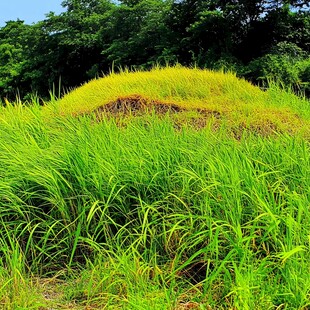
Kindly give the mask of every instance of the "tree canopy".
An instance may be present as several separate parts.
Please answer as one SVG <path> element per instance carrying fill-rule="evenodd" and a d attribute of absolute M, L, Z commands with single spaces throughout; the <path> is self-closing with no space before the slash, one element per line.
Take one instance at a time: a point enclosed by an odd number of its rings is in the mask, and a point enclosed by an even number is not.
<path fill-rule="evenodd" d="M 243 0 L 126 0 L 120 1 L 98 0 L 68 0 L 61 2 L 66 11 L 58 15 L 50 12 L 44 20 L 28 26 L 21 20 L 7 22 L 0 30 L 0 98 L 14 98 L 18 93 L 23 99 L 33 92 L 45 98 L 60 80 L 62 89 L 69 89 L 110 70 L 122 66 L 147 68 L 157 63 L 161 64 L 178 62 L 184 65 L 197 65 L 201 67 L 216 68 L 223 67 L 235 70 L 239 74 L 257 83 L 274 76 L 281 79 L 281 74 L 275 74 L 271 69 L 276 70 L 276 64 L 286 65 L 296 71 L 287 79 L 288 72 L 284 73 L 287 83 L 300 84 L 307 90 L 309 83 L 307 72 L 309 71 L 310 35 L 310 23 L 309 2 L 298 0 L 263 0 L 259 1 Z M 270 63 L 266 67 L 266 58 Z"/>

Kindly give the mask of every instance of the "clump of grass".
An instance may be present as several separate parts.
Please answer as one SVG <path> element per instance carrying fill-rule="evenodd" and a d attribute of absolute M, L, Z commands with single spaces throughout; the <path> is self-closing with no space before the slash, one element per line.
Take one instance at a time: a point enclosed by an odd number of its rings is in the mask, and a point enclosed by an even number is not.
<path fill-rule="evenodd" d="M 139 71 L 134 73 L 125 71 L 119 74 L 111 74 L 101 79 L 94 80 L 71 92 L 62 99 L 59 103 L 59 109 L 64 113 L 73 113 L 79 111 L 90 111 L 121 96 L 128 96 L 134 94 L 139 94 L 145 97 L 166 101 L 172 101 L 180 105 L 202 107 L 206 105 L 220 107 L 231 104 L 235 105 L 249 101 L 253 102 L 253 98 L 261 100 L 265 98 L 264 93 L 244 80 L 238 79 L 233 73 L 213 72 L 208 70 L 192 69 L 177 67 L 172 68 L 155 68 L 148 72 Z"/>
<path fill-rule="evenodd" d="M 25 275 L 29 271 L 39 275 L 52 274 L 66 266 L 79 269 L 89 264 L 83 274 L 88 279 L 75 286 L 82 286 L 66 296 L 82 303 L 105 302 L 113 295 L 117 303 L 129 305 L 145 303 L 145 297 L 156 292 L 158 299 L 153 300 L 154 306 L 165 296 L 164 306 L 192 301 L 217 307 L 224 305 L 258 310 L 261 304 L 273 306 L 285 304 L 296 308 L 309 304 L 308 291 L 309 283 L 307 272 L 310 266 L 307 257 L 309 245 L 308 233 L 310 221 L 309 206 L 309 145 L 299 137 L 281 136 L 269 139 L 251 135 L 243 135 L 239 141 L 233 140 L 224 131 L 216 134 L 206 128 L 200 131 L 188 128 L 177 132 L 168 116 L 163 120 L 153 115 L 149 118 L 138 119 L 121 128 L 111 119 L 94 124 L 89 117 L 61 119 L 54 128 L 40 121 L 13 128 L 1 123 L 1 133 L 15 133 L 15 139 L 1 139 L 0 148 L 1 200 L 1 219 L 6 231 L 13 235 L 21 260 L 20 273 Z M 10 234 L 2 232 L 1 241 L 8 245 Z M 10 258 L 3 259 L 3 265 L 10 270 Z"/>
<path fill-rule="evenodd" d="M 172 109 L 176 107 L 182 111 L 187 111 L 184 117 L 175 115 L 177 127 L 181 124 L 188 123 L 198 128 L 208 126 L 216 130 L 223 126 L 237 138 L 246 130 L 263 135 L 269 135 L 277 133 L 301 134 L 309 140 L 310 134 L 310 116 L 309 101 L 282 90 L 275 83 L 265 92 L 246 81 L 238 78 L 232 73 L 216 72 L 194 68 L 190 69 L 177 66 L 172 68 L 155 68 L 150 71 L 129 72 L 125 71 L 118 74 L 113 73 L 101 79 L 96 79 L 69 93 L 59 101 L 52 100 L 50 104 L 41 109 L 37 97 L 34 101 L 36 108 L 24 109 L 22 105 L 18 104 L 19 119 L 31 121 L 31 114 L 36 113 L 42 114 L 45 122 L 52 122 L 58 116 L 76 116 L 88 114 L 94 114 L 98 117 L 98 111 L 105 111 L 109 107 L 122 105 L 127 106 L 130 101 L 134 104 L 138 102 L 145 103 L 157 111 L 163 106 Z M 6 121 L 10 118 L 9 113 L 17 113 L 12 109 L 3 109 Z M 195 115 L 188 111 L 198 111 L 203 111 Z M 177 122 L 179 117 L 182 122 Z"/>
<path fill-rule="evenodd" d="M 129 72 L 125 71 L 119 74 L 111 74 L 103 78 L 94 80 L 68 94 L 53 106 L 60 115 L 79 115 L 92 112 L 117 102 L 125 103 L 133 97 L 137 96 L 142 100 L 156 105 L 178 106 L 182 109 L 190 110 L 201 109 L 215 115 L 220 115 L 217 128 L 223 123 L 239 136 L 244 129 L 267 135 L 277 132 L 302 133 L 306 137 L 310 138 L 310 116 L 309 101 L 299 98 L 292 93 L 282 91 L 276 84 L 270 85 L 270 89 L 265 92 L 245 81 L 236 77 L 234 73 L 215 72 L 207 70 L 175 67 L 171 68 L 156 68 L 147 72 Z M 204 117 L 207 121 L 198 122 L 205 125 L 209 123 L 210 114 Z"/>
<path fill-rule="evenodd" d="M 47 109 L 37 106 L 23 107 L 19 105 L 7 107 L 1 115 L 0 126 L 0 272 L 0 301 L 4 309 L 44 309 L 64 307 L 76 309 L 125 309 L 261 309 L 282 307 L 300 309 L 310 307 L 309 257 L 310 203 L 310 145 L 303 135 L 282 132 L 268 136 L 237 128 L 233 136 L 228 121 L 216 130 L 211 126 L 203 126 L 198 130 L 193 126 L 186 125 L 187 114 L 178 115 L 178 121 L 185 124 L 176 128 L 176 119 L 170 114 L 159 115 L 152 113 L 129 119 L 122 127 L 114 117 L 102 117 L 99 122 L 94 115 L 73 116 L 54 113 L 53 119 L 47 120 Z M 51 109 L 61 108 L 62 102 L 54 104 Z M 270 102 L 265 102 L 266 108 L 275 109 Z M 296 107 L 301 102 L 294 97 Z M 308 112 L 302 112 L 304 120 Z M 267 98 L 271 94 L 261 93 Z M 254 118 L 249 124 L 254 126 Z"/>

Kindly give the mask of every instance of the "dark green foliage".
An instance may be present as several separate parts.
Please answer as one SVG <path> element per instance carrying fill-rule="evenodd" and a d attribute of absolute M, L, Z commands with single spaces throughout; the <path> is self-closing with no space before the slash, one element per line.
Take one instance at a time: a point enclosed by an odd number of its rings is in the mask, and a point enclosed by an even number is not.
<path fill-rule="evenodd" d="M 283 84 L 307 91 L 309 81 L 307 72 L 310 44 L 310 24 L 309 3 L 301 1 L 244 0 L 240 1 L 228 0 L 213 1 L 209 0 L 126 0 L 118 2 L 107 0 L 67 0 L 62 3 L 66 11 L 58 15 L 50 13 L 45 20 L 32 25 L 25 25 L 21 20 L 8 22 L 5 27 L 0 28 L 0 98 L 14 99 L 17 95 L 23 98 L 31 92 L 45 97 L 61 83 L 62 89 L 69 89 L 120 66 L 148 68 L 157 63 L 161 64 L 178 62 L 184 65 L 196 65 L 200 67 L 232 69 L 256 83 L 272 78 L 280 79 Z"/>
<path fill-rule="evenodd" d="M 28 31 L 29 27 L 23 24 L 23 22 L 19 20 L 15 22 L 8 22 L 5 27 L 0 29 L 0 89 L 1 97 L 6 96 L 10 94 L 15 94 L 16 96 L 17 87 L 19 87 L 22 79 L 22 74 L 26 59 L 24 49 L 27 43 L 26 42 L 25 33 Z"/>
<path fill-rule="evenodd" d="M 103 30 L 107 33 L 108 41 L 104 44 L 102 53 L 108 60 L 116 65 L 128 66 L 135 65 L 148 65 L 156 62 L 164 49 L 168 46 L 168 30 L 163 22 L 164 14 L 169 9 L 169 5 L 161 1 L 157 1 L 143 0 L 145 1 L 133 2 L 128 5 L 122 4 L 113 8 L 110 13 L 110 17 L 113 22 L 108 24 L 108 29 Z"/>
<path fill-rule="evenodd" d="M 281 42 L 273 47 L 269 53 L 259 58 L 254 60 L 248 65 L 247 70 L 244 74 L 244 76 L 253 81 L 266 86 L 270 82 L 276 82 L 287 88 L 293 88 L 296 92 L 300 92 L 303 94 L 309 95 L 309 76 L 310 60 L 306 52 L 293 43 Z"/>

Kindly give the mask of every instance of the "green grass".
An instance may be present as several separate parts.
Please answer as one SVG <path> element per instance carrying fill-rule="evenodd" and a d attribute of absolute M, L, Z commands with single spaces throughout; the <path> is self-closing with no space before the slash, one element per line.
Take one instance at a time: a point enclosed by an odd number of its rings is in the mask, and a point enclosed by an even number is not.
<path fill-rule="evenodd" d="M 304 134 L 309 112 L 308 102 L 274 89 L 264 93 L 243 81 L 239 82 L 269 101 L 261 104 L 275 109 L 290 109 L 292 117 L 299 111 L 300 131 L 275 131 L 267 135 L 250 126 L 251 130 L 239 130 L 237 140 L 230 123 L 233 113 L 229 113 L 215 131 L 212 123 L 198 130 L 184 119 L 181 127 L 171 115 L 148 114 L 141 117 L 127 119 L 120 125 L 116 118 L 103 118 L 99 123 L 90 112 L 100 105 L 94 101 L 101 94 L 93 92 L 93 97 L 87 102 L 87 85 L 45 108 L 34 107 L 8 106 L 0 112 L 0 309 L 308 309 L 310 305 L 310 173 L 310 147 L 308 138 Z M 150 73 L 125 73 L 89 83 L 96 85 L 110 79 L 124 79 L 123 85 L 113 91 L 120 96 L 136 94 L 160 100 L 166 99 L 159 93 L 155 98 L 157 84 Z M 202 91 L 195 89 L 189 78 L 182 81 L 180 70 L 174 77 L 172 71 L 156 70 L 163 75 L 185 84 L 165 86 L 179 88 L 191 85 L 182 96 L 185 105 L 195 101 Z M 129 89 L 127 94 L 121 92 L 121 87 L 138 83 L 142 79 L 143 88 Z M 243 99 L 254 109 L 259 102 L 249 94 L 248 99 Z M 169 97 L 169 102 L 181 104 L 180 96 Z M 255 120 L 249 113 L 247 120 L 251 126 Z M 227 97 L 233 97 L 234 87 L 230 87 Z M 215 79 L 223 73 L 207 73 Z M 74 99 L 79 92 L 84 95 L 83 100 Z M 236 98 L 237 110 L 245 113 Z M 186 74 L 203 72 L 185 69 Z M 238 80 L 230 74 L 227 79 Z M 77 118 L 81 111 L 86 114 Z"/>

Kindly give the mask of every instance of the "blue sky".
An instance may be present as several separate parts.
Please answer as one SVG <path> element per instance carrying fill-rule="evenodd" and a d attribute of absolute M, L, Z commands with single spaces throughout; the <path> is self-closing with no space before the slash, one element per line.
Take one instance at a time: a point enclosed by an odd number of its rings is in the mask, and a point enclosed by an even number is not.
<path fill-rule="evenodd" d="M 0 0 L 0 27 L 5 26 L 5 21 L 11 20 L 15 20 L 18 18 L 25 21 L 25 23 L 30 24 L 44 19 L 46 14 L 52 11 L 58 14 L 64 10 L 61 5 L 62 0 Z"/>

